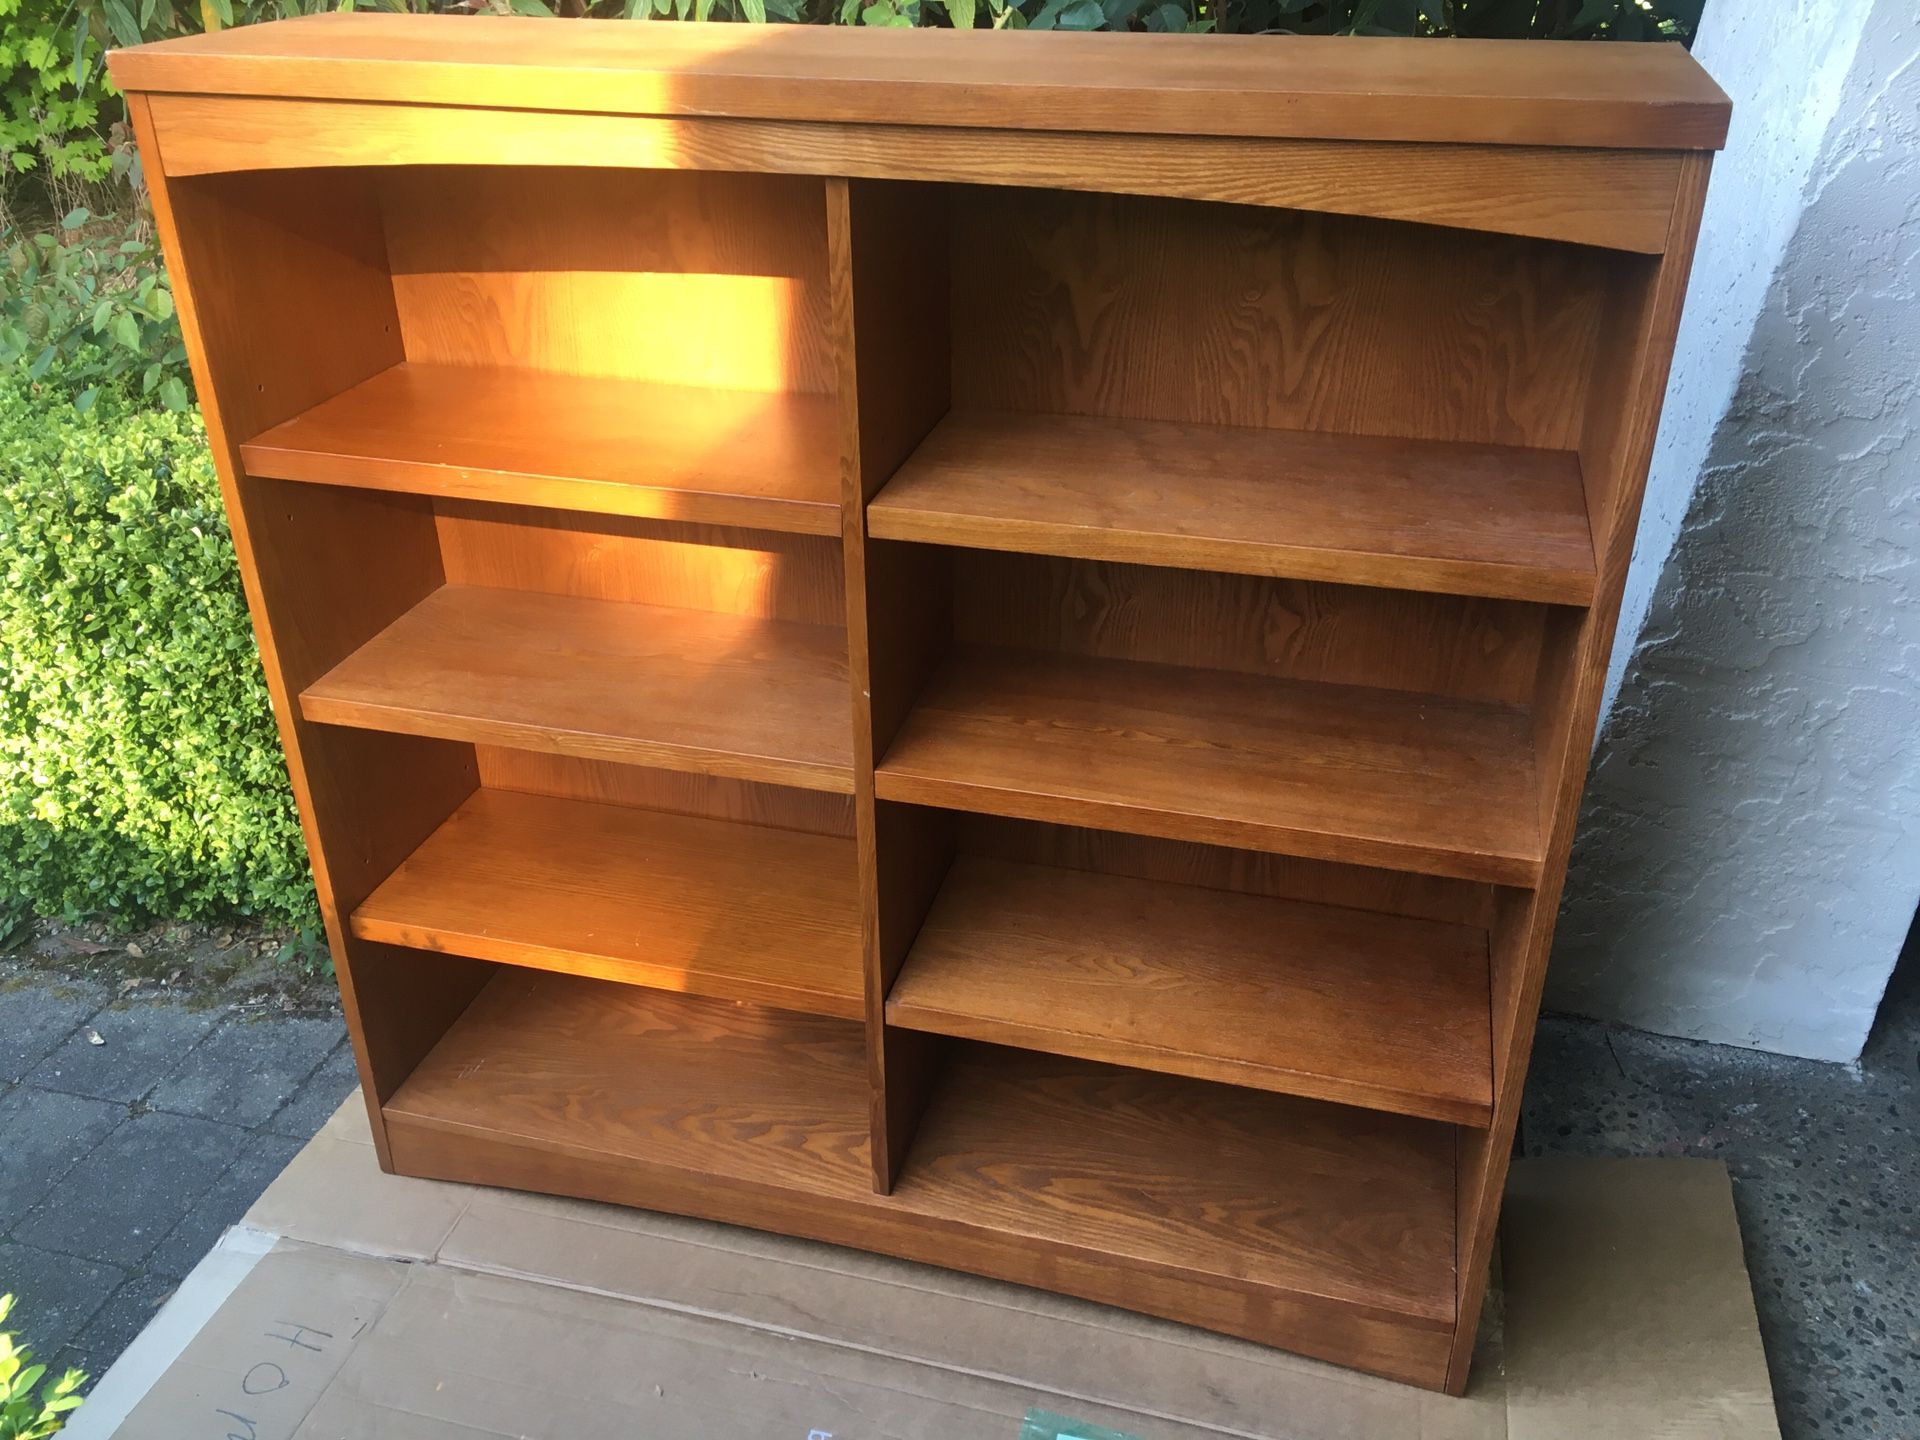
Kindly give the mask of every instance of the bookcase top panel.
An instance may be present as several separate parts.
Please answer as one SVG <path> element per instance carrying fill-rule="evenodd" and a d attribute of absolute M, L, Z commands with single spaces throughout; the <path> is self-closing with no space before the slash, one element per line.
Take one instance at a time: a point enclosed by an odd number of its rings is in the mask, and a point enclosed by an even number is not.
<path fill-rule="evenodd" d="M 1678 44 L 1179 35 L 670 23 L 352 13 L 319 15 L 170 40 L 114 52 L 109 61 L 116 83 L 126 91 L 387 102 L 591 113 L 1080 132 L 1680 150 L 1720 148 L 1726 137 L 1730 101 Z"/>

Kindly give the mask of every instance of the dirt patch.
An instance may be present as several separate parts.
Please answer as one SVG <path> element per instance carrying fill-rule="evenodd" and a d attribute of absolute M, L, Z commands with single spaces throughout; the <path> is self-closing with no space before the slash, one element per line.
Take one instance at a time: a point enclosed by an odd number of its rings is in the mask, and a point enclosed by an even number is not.
<path fill-rule="evenodd" d="M 0 987 L 53 976 L 98 982 L 123 994 L 169 995 L 195 1007 L 239 1007 L 269 1013 L 336 1016 L 340 1010 L 338 990 L 321 957 L 302 953 L 296 938 L 288 932 L 247 925 L 166 924 L 125 932 L 97 920 L 74 924 L 37 920 L 0 955 Z"/>

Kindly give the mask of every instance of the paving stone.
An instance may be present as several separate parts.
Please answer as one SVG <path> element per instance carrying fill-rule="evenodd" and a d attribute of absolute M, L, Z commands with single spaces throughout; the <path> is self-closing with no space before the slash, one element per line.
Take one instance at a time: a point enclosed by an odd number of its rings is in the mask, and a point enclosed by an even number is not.
<path fill-rule="evenodd" d="M 53 1188 L 60 1178 L 108 1135 L 127 1115 L 125 1106 L 21 1085 L 0 1098 L 0 1234 L 9 1231 Z"/>
<path fill-rule="evenodd" d="M 99 1310 L 110 1293 L 126 1278 L 120 1267 L 54 1253 L 23 1243 L 0 1243 L 0 1293 L 14 1293 L 17 1303 L 8 1324 L 18 1343 L 30 1346 L 41 1359 L 56 1355 Z"/>
<path fill-rule="evenodd" d="M 72 1035 L 26 1076 L 41 1087 L 129 1104 L 146 1096 L 216 1024 L 223 1012 L 191 1009 L 178 1003 L 143 1000 L 114 1005 L 94 1017 L 92 1025 L 106 1043 L 95 1047 L 81 1033 Z"/>
<path fill-rule="evenodd" d="M 74 1356 L 61 1363 L 85 1370 L 96 1379 L 144 1329 L 181 1282 L 176 1278 L 150 1269 L 127 1279 L 117 1288 L 66 1348 Z"/>
<path fill-rule="evenodd" d="M 244 1130 L 191 1117 L 149 1111 L 129 1119 L 65 1176 L 53 1194 L 14 1230 L 17 1239 L 40 1247 L 130 1267 L 140 1263 L 224 1174 L 249 1138 Z"/>
<path fill-rule="evenodd" d="M 148 1102 L 158 1109 L 252 1127 L 264 1123 L 280 1110 L 339 1042 L 345 1030 L 338 1019 L 231 1018 L 186 1054 L 152 1093 Z"/>
<path fill-rule="evenodd" d="M 0 990 L 0 1083 L 16 1083 L 57 1047 L 109 999 L 106 990 L 85 983 L 43 982 L 38 976 L 27 976 L 7 982 Z"/>
<path fill-rule="evenodd" d="M 301 1086 L 288 1103 L 270 1122 L 268 1128 L 277 1134 L 302 1141 L 311 1138 L 329 1119 L 358 1082 L 358 1074 L 351 1045 L 343 1041 Z"/>
<path fill-rule="evenodd" d="M 159 1244 L 147 1261 L 151 1269 L 182 1277 L 207 1254 L 225 1230 L 239 1221 L 269 1185 L 303 1148 L 303 1141 L 258 1132 L 250 1137 L 244 1150 L 214 1186 L 196 1202 Z"/>

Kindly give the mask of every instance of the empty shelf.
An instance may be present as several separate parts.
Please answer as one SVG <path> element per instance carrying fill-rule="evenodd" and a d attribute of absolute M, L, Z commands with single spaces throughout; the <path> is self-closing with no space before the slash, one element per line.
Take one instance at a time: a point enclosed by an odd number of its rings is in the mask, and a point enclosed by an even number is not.
<path fill-rule="evenodd" d="M 399 364 L 242 444 L 246 471 L 260 477 L 835 536 L 841 530 L 838 421 L 833 397 L 803 393 L 734 391 L 496 367 Z"/>
<path fill-rule="evenodd" d="M 1311 1354 L 1353 1325 L 1391 1326 L 1397 1353 L 1444 1354 L 1455 1310 L 1455 1132 L 1447 1126 L 1071 1059 L 965 1044 L 947 1058 L 894 1194 L 871 1194 L 866 1169 L 866 1052 L 859 1029 L 849 1025 L 545 975 L 494 980 L 384 1106 L 389 1136 L 410 1172 L 610 1199 L 772 1228 L 1167 1313 L 1202 1296 L 1220 1328 L 1262 1339 L 1290 1333 Z"/>
<path fill-rule="evenodd" d="M 1397 691 L 1286 680 L 1141 662 L 983 649 L 958 651 L 928 683 L 876 771 L 876 793 L 883 799 L 1234 846 L 1512 885 L 1534 884 L 1543 862 L 1529 720 L 1520 708 Z"/>
<path fill-rule="evenodd" d="M 1045 414 L 962 411 L 944 419 L 868 506 L 868 531 L 877 538 L 1578 605 L 1592 601 L 1595 567 L 1579 461 L 1572 453 L 1496 446 Z"/>
<path fill-rule="evenodd" d="M 866 1052 L 861 1029 L 844 1022 L 666 994 L 620 989 L 572 977 L 504 975 L 490 982 L 384 1107 L 390 1125 L 517 1140 L 546 1156 L 515 1183 L 538 1190 L 556 1155 L 620 1160 L 623 1168 L 654 1167 L 850 1200 L 869 1197 Z"/>
<path fill-rule="evenodd" d="M 1467 927 L 1287 900 L 963 855 L 957 858 L 889 994 L 885 1015 L 894 1025 L 1467 1124 L 1486 1125 L 1492 1108 L 1487 935 Z"/>
<path fill-rule="evenodd" d="M 699 772 L 851 794 L 851 705 L 844 631 L 837 628 L 689 610 L 483 587 L 444 585 L 301 694 L 302 712 L 308 720 Z"/>
<path fill-rule="evenodd" d="M 858 1019 L 864 1013 L 854 845 L 849 839 L 484 788 L 473 795 L 354 912 L 351 929 L 363 939 L 732 1000 L 746 1000 L 812 1013 Z"/>

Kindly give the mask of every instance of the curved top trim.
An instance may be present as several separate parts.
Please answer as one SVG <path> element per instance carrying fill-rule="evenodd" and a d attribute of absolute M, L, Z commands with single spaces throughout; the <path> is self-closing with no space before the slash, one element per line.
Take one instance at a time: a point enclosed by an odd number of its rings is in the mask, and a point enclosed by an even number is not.
<path fill-rule="evenodd" d="M 286 20 L 114 51 L 112 77 L 126 91 L 282 97 L 605 113 L 984 127 L 1032 130 L 1661 149 L 1718 149 L 1725 141 L 1731 103 L 1704 70 L 1679 45 L 893 29 L 455 17 L 353 13 Z"/>

